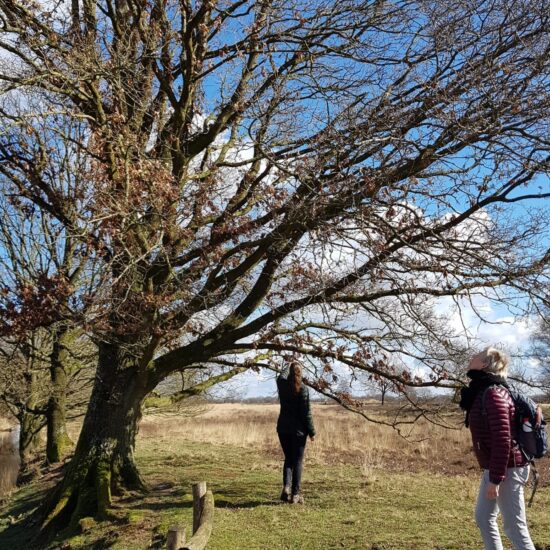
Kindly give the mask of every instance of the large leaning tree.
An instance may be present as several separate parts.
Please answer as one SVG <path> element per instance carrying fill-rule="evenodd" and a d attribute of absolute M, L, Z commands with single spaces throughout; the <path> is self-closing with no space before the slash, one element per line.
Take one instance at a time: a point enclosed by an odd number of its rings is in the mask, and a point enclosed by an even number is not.
<path fill-rule="evenodd" d="M 50 529 L 86 514 L 108 515 L 112 491 L 142 485 L 132 456 L 142 400 L 165 378 L 185 369 L 216 369 L 221 374 L 245 367 L 276 366 L 292 356 L 308 366 L 311 385 L 327 393 L 343 367 L 390 379 L 396 388 L 454 385 L 444 361 L 455 348 L 453 328 L 445 325 L 438 298 L 459 306 L 463 300 L 514 300 L 543 286 L 548 253 L 540 244 L 547 228 L 537 204 L 548 195 L 550 96 L 550 23 L 546 1 L 310 0 L 78 0 L 54 2 L 0 0 L 0 172 L 3 190 L 17 204 L 55 218 L 78 245 L 79 258 L 101 266 L 87 292 L 74 292 L 64 314 L 85 328 L 99 346 L 97 377 L 73 460 L 48 503 L 43 528 Z M 77 188 L 66 189 L 57 176 L 69 152 L 86 159 Z M 25 318 L 25 300 L 13 301 L 11 324 Z M 58 276 L 53 286 L 64 292 L 71 281 Z M 406 368 L 415 360 L 423 369 Z"/>

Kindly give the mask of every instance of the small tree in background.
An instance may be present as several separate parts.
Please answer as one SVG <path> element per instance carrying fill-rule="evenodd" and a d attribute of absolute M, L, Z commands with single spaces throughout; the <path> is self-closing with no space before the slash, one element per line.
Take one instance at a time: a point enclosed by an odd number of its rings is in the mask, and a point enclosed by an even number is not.
<path fill-rule="evenodd" d="M 549 196 L 536 188 L 536 180 L 548 173 L 550 29 L 546 2 L 367 1 L 249 0 L 74 2 L 69 6 L 36 5 L 27 0 L 0 0 L 2 34 L 0 169 L 4 190 L 22 211 L 31 207 L 55 220 L 74 244 L 85 271 L 95 273 L 60 316 L 83 327 L 99 346 L 96 380 L 73 460 L 47 504 L 44 528 L 56 528 L 83 515 L 108 516 L 113 491 L 143 486 L 132 456 L 143 398 L 173 372 L 202 368 L 221 374 L 238 368 L 279 367 L 292 356 L 308 367 L 311 386 L 351 407 L 348 395 L 333 393 L 340 369 L 359 370 L 390 381 L 398 389 L 457 385 L 444 363 L 456 350 L 455 332 L 434 308 L 437 298 L 515 300 L 515 293 L 538 293 L 549 254 L 541 245 L 547 226 L 531 199 Z M 9 289 L 2 318 L 7 330 L 28 324 L 29 312 L 22 288 Z M 58 176 L 65 166 L 78 167 L 76 185 L 67 187 Z M 68 285 L 66 276 L 40 298 L 44 305 Z M 423 366 L 412 375 L 406 361 L 416 361 Z"/>
<path fill-rule="evenodd" d="M 21 203 L 16 195 L 6 193 L 0 200 L 0 274 L 2 294 L 2 323 L 0 327 L 0 345 L 2 356 L 2 381 L 0 385 L 0 396 L 20 422 L 20 447 L 22 473 L 30 457 L 27 451 L 36 446 L 34 439 L 42 425 L 47 427 L 46 458 L 49 463 L 58 462 L 66 455 L 71 445 L 66 426 L 68 399 L 73 408 L 81 398 L 77 386 L 81 385 L 89 390 L 95 367 L 93 363 L 97 353 L 76 319 L 71 315 L 75 297 L 85 288 L 87 276 L 93 272 L 93 265 L 80 255 L 79 240 L 68 234 L 64 227 L 48 213 L 30 205 Z M 74 187 L 77 166 L 66 167 L 71 158 L 61 159 L 55 182 L 68 190 Z M 69 391 L 74 398 L 68 398 Z"/>
<path fill-rule="evenodd" d="M 384 406 L 387 395 L 393 393 L 394 389 L 393 384 L 388 378 L 382 377 L 373 377 L 369 382 L 368 387 L 370 387 L 375 393 L 379 395 L 380 401 Z"/>
<path fill-rule="evenodd" d="M 52 356 L 55 339 L 55 327 L 37 329 L 15 339 L 5 338 L 0 341 L 0 402 L 4 413 L 18 420 L 19 426 L 19 448 L 20 464 L 19 481 L 26 481 L 37 472 L 36 463 L 57 462 L 68 453 L 72 445 L 66 430 L 66 421 L 83 416 L 89 398 L 95 371 L 96 352 L 93 345 L 83 337 L 78 338 L 74 331 L 68 332 L 63 340 L 67 356 L 63 361 L 63 368 L 66 375 L 62 391 L 63 418 L 52 418 L 52 398 L 58 399 L 60 394 L 57 378 L 52 380 Z M 46 428 L 46 442 L 45 447 L 40 436 L 43 428 Z M 54 427 L 58 428 L 58 432 L 53 431 Z"/>
<path fill-rule="evenodd" d="M 550 303 L 548 299 L 548 295 L 544 298 L 541 306 L 538 310 L 539 315 L 537 326 L 532 338 L 532 354 L 540 363 L 540 380 L 546 399 L 550 398 Z"/>
<path fill-rule="evenodd" d="M 21 342 L 18 346 L 5 342 L 0 348 L 1 357 L 0 362 L 0 399 L 3 415 L 9 415 L 19 422 L 19 438 L 18 445 L 21 479 L 26 478 L 31 464 L 41 446 L 40 433 L 46 422 L 45 418 L 48 395 L 42 390 L 47 383 L 47 366 L 46 357 L 41 354 L 43 331 L 35 331 L 28 335 L 25 342 Z"/>

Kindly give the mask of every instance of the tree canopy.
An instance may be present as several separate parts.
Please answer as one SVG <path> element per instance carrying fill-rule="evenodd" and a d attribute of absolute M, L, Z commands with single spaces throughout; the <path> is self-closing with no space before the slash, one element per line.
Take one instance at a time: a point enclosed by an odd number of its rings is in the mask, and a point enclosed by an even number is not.
<path fill-rule="evenodd" d="M 358 363 L 371 365 L 382 349 L 414 352 L 404 342 L 440 339 L 430 325 L 430 297 L 469 294 L 527 280 L 546 257 L 535 242 L 541 230 L 536 216 L 515 215 L 507 206 L 538 194 L 527 185 L 548 168 L 548 23 L 544 2 L 322 2 L 130 2 L 41 5 L 30 2 L 2 2 L 3 96 L 0 165 L 6 192 L 19 207 L 39 207 L 42 216 L 52 217 L 75 242 L 75 253 L 104 266 L 91 290 L 77 295 L 69 316 L 86 307 L 85 325 L 105 339 L 121 336 L 143 346 L 158 378 L 189 363 L 209 361 L 246 348 L 311 353 L 320 337 L 338 347 L 349 341 Z M 46 293 L 62 294 L 72 275 L 45 270 Z M 357 330 L 348 326 L 358 315 L 370 319 Z M 12 298 L 24 314 L 24 297 Z"/>

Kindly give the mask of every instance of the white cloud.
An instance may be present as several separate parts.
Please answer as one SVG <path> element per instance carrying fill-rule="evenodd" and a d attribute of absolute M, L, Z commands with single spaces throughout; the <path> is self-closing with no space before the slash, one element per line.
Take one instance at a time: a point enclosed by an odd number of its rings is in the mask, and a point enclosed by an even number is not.
<path fill-rule="evenodd" d="M 510 349 L 517 348 L 523 348 L 527 346 L 534 327 L 534 321 L 522 315 L 513 315 L 502 303 L 496 306 L 494 301 L 488 296 L 477 295 L 467 299 L 463 298 L 455 301 L 451 298 L 442 298 L 437 301 L 435 308 L 436 312 L 442 314 L 447 313 L 449 322 L 452 329 L 463 336 L 466 341 L 473 345 L 501 345 Z"/>

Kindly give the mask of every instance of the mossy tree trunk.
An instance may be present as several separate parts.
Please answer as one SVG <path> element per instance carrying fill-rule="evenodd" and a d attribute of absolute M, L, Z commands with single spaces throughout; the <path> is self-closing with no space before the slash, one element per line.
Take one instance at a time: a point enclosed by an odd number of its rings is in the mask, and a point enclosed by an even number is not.
<path fill-rule="evenodd" d="M 40 446 L 40 431 L 44 424 L 43 417 L 33 413 L 26 412 L 22 412 L 19 418 L 19 452 L 20 462 L 18 478 L 18 484 L 28 481 L 30 473 L 30 465 L 36 457 Z"/>
<path fill-rule="evenodd" d="M 17 481 L 18 484 L 28 481 L 31 475 L 29 466 L 36 457 L 40 447 L 41 441 L 40 432 L 44 425 L 44 417 L 36 411 L 39 404 L 39 382 L 37 373 L 32 371 L 25 374 L 25 382 L 27 386 L 26 392 L 28 396 L 27 400 L 22 406 L 17 416 L 19 423 L 19 434 L 18 449 L 20 460 L 19 471 Z"/>
<path fill-rule="evenodd" d="M 134 461 L 135 440 L 141 415 L 141 405 L 146 395 L 152 389 L 148 383 L 148 371 L 124 346 L 104 343 L 99 346 L 98 368 L 88 409 L 73 457 L 63 480 L 55 489 L 46 504 L 42 530 L 47 533 L 75 523 L 83 516 L 95 516 L 102 519 L 108 518 L 112 492 L 143 489 L 144 486 Z"/>
<path fill-rule="evenodd" d="M 23 412 L 20 421 L 19 446 L 19 453 L 22 466 L 34 458 L 40 444 L 40 430 L 43 425 L 43 421 L 40 416 L 32 413 Z"/>
<path fill-rule="evenodd" d="M 48 404 L 47 423 L 47 437 L 46 454 L 48 463 L 55 463 L 63 459 L 72 444 L 71 440 L 67 432 L 66 421 L 67 377 L 67 371 L 69 364 L 69 351 L 68 347 L 70 335 L 66 326 L 61 325 L 53 331 L 52 351 L 50 357 L 50 373 L 52 385 L 52 393 Z"/>

